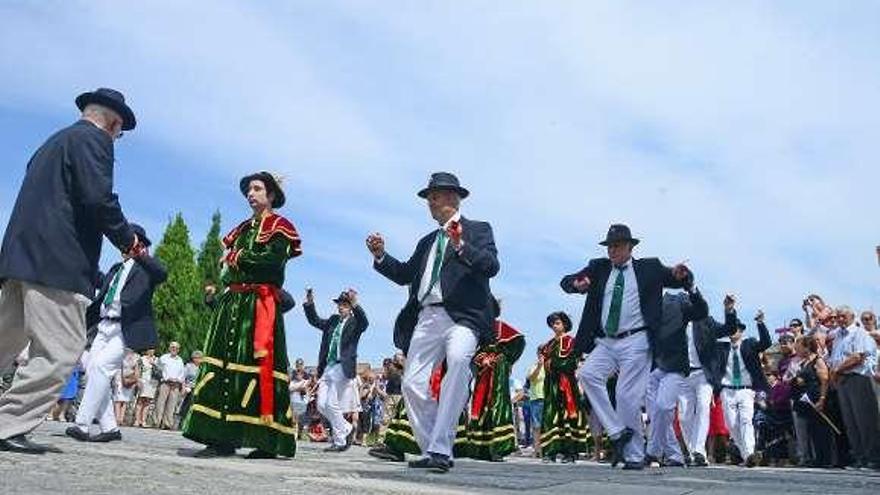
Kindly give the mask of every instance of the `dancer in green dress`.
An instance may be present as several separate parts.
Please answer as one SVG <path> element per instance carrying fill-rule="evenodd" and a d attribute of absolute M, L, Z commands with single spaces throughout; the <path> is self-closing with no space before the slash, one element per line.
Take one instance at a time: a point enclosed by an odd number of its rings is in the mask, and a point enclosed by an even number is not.
<path fill-rule="evenodd" d="M 579 453 L 586 451 L 588 436 L 588 431 L 585 413 L 581 405 L 581 394 L 578 388 L 575 372 L 579 362 L 579 354 L 574 351 L 574 339 L 568 334 L 572 326 L 569 316 L 563 312 L 555 312 L 548 316 L 547 323 L 554 331 L 554 338 L 543 345 L 544 351 L 545 375 L 544 390 L 545 394 L 541 438 L 541 448 L 545 462 L 555 462 L 557 454 L 562 456 L 562 462 L 575 462 Z"/>
<path fill-rule="evenodd" d="M 500 319 L 495 320 L 495 343 L 483 347 L 473 359 L 475 382 L 470 410 L 467 415 L 466 440 L 462 449 L 457 444 L 456 455 L 497 462 L 516 450 L 516 433 L 513 421 L 513 409 L 509 387 L 510 376 L 513 364 L 520 358 L 525 346 L 525 340 L 522 334 Z"/>
<path fill-rule="evenodd" d="M 193 392 L 193 401 L 183 426 L 183 436 L 207 446 L 195 455 L 201 457 L 231 456 L 237 448 L 254 448 L 247 458 L 293 457 L 296 449 L 296 434 L 289 403 L 288 387 L 289 377 L 283 318 L 279 298 L 286 261 L 301 254 L 299 235 L 291 222 L 272 211 L 284 204 L 285 196 L 276 179 L 266 171 L 244 177 L 239 185 L 253 211 L 253 217 L 233 229 L 223 240 L 227 250 L 222 278 L 225 288 L 217 299 L 206 341 L 203 359 Z"/>

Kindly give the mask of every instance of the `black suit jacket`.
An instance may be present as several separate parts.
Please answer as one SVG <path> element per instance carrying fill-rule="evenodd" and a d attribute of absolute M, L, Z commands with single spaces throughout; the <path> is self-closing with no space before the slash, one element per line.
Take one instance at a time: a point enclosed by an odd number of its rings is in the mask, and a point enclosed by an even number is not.
<path fill-rule="evenodd" d="M 612 264 L 608 258 L 591 259 L 585 268 L 573 274 L 564 277 L 559 284 L 566 293 L 582 293 L 574 287 L 574 281 L 578 278 L 585 276 L 589 278 L 591 283 L 586 292 L 587 296 L 582 316 L 575 339 L 576 352 L 589 352 L 595 347 L 595 339 L 604 337 L 604 331 L 601 327 L 602 306 L 606 284 L 612 269 Z M 643 318 L 648 329 L 648 337 L 653 350 L 655 336 L 660 328 L 662 291 L 664 287 L 682 288 L 685 282 L 674 279 L 671 268 L 665 266 L 656 258 L 634 259 L 632 263 L 639 289 L 640 305 Z"/>
<path fill-rule="evenodd" d="M 366 330 L 369 324 L 366 314 L 361 305 L 353 306 L 353 313 L 343 327 L 338 350 L 339 359 L 346 377 L 350 379 L 355 377 L 356 372 L 357 354 L 358 343 L 362 333 Z M 320 377 L 323 373 L 327 364 L 327 355 L 333 331 L 341 318 L 339 314 L 335 314 L 327 319 L 323 319 L 318 316 L 314 304 L 306 303 L 303 306 L 309 323 L 323 332 L 320 347 L 317 372 Z"/>
<path fill-rule="evenodd" d="M 727 337 L 735 332 L 737 320 L 734 313 L 725 313 L 725 323 L 718 322 L 711 315 L 693 322 L 693 335 L 694 343 L 704 375 L 710 384 L 721 383 L 718 375 L 716 344 L 718 339 Z"/>
<path fill-rule="evenodd" d="M 440 274 L 440 281 L 444 307 L 450 316 L 457 324 L 470 328 L 481 345 L 495 341 L 493 326 L 494 316 L 491 300 L 489 280 L 497 274 L 500 268 L 492 229 L 489 223 L 470 220 L 461 216 L 463 246 L 460 253 L 456 252 L 449 242 Z M 420 240 L 408 261 L 402 262 L 387 253 L 380 263 L 374 263 L 374 268 L 383 275 L 399 285 L 409 285 L 409 299 L 395 322 L 394 344 L 406 353 L 416 324 L 419 310 L 418 292 L 423 275 L 430 277 L 430 269 L 426 266 L 429 252 L 440 229 L 426 235 Z"/>
<path fill-rule="evenodd" d="M 769 385 L 763 372 L 759 354 L 769 348 L 772 343 L 769 331 L 765 324 L 758 323 L 759 339 L 751 338 L 743 338 L 740 346 L 743 363 L 750 376 L 753 390 L 769 390 Z M 731 348 L 731 342 L 716 342 L 716 357 L 713 388 L 720 389 L 722 380 L 725 374 Z"/>
<path fill-rule="evenodd" d="M 690 371 L 686 327 L 689 322 L 708 317 L 708 305 L 699 291 L 695 290 L 689 294 L 681 293 L 674 294 L 670 293 L 664 294 L 662 298 L 661 321 L 658 331 L 654 338 L 653 360 L 655 367 L 667 372 L 676 373 L 681 373 L 687 376 Z"/>
<path fill-rule="evenodd" d="M 136 259 L 120 291 L 121 315 L 121 327 L 126 347 L 138 352 L 157 347 L 158 337 L 153 315 L 152 298 L 155 288 L 166 280 L 167 272 L 162 263 L 147 254 Z M 99 293 L 87 310 L 87 321 L 89 328 L 97 325 L 100 320 L 100 311 L 103 300 L 116 273 L 123 267 L 122 263 L 114 264 L 104 278 Z"/>
<path fill-rule="evenodd" d="M 123 252 L 132 246 L 134 234 L 125 218 L 113 189 L 113 142 L 109 135 L 84 119 L 54 134 L 35 153 L 28 164 L 26 174 L 7 226 L 0 254 L 0 280 L 15 279 L 82 294 L 91 298 L 94 294 L 103 235 Z"/>

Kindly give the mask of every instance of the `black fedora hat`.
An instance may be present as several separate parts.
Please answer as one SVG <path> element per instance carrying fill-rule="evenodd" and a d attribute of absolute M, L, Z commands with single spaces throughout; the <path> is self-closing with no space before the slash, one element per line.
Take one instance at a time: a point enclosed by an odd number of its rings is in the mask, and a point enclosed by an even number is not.
<path fill-rule="evenodd" d="M 81 112 L 88 104 L 97 104 L 111 109 L 117 113 L 123 119 L 122 130 L 127 131 L 134 129 L 136 125 L 136 119 L 134 114 L 130 107 L 126 104 L 124 96 L 121 92 L 108 88 L 99 88 L 94 91 L 80 94 L 74 101 Z"/>
<path fill-rule="evenodd" d="M 256 173 L 245 176 L 240 181 L 240 189 L 243 195 L 247 197 L 247 192 L 251 181 L 256 180 L 262 181 L 265 185 L 268 191 L 274 193 L 274 199 L 272 203 L 272 208 L 281 208 L 285 203 L 286 199 L 278 179 L 271 173 L 265 171 L 261 171 Z"/>
<path fill-rule="evenodd" d="M 337 304 L 339 304 L 346 303 L 350 305 L 352 304 L 350 294 L 349 296 L 348 292 L 343 291 L 338 297 L 333 299 L 332 301 Z"/>
<path fill-rule="evenodd" d="M 628 226 L 623 224 L 612 224 L 609 229 L 605 240 L 599 243 L 600 245 L 607 246 L 615 242 L 624 241 L 629 242 L 634 246 L 640 242 L 639 239 L 632 237 L 631 232 Z"/>
<path fill-rule="evenodd" d="M 428 193 L 433 190 L 451 190 L 457 192 L 459 196 L 463 199 L 469 195 L 469 191 L 460 185 L 458 178 L 454 174 L 446 172 L 437 172 L 432 174 L 427 187 L 418 192 L 418 196 L 422 198 L 427 198 Z"/>
<path fill-rule="evenodd" d="M 139 225 L 134 223 L 129 223 L 132 229 L 138 238 L 145 247 L 151 247 L 151 242 L 146 233 L 145 229 Z"/>

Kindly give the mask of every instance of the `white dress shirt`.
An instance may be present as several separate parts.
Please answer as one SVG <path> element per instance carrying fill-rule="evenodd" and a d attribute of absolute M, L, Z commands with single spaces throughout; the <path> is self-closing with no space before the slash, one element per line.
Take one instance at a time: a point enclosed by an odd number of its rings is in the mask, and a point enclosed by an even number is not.
<path fill-rule="evenodd" d="M 162 377 L 163 381 L 171 381 L 180 383 L 184 383 L 185 379 L 185 364 L 180 356 L 173 356 L 167 352 L 159 358 L 159 365 L 162 372 Z"/>
<path fill-rule="evenodd" d="M 641 310 L 638 285 L 633 266 L 632 258 L 622 265 L 624 278 L 624 290 L 617 334 L 646 326 Z M 613 266 L 606 282 L 603 301 L 601 323 L 603 332 L 605 329 L 612 301 L 615 283 L 619 268 Z"/>
<path fill-rule="evenodd" d="M 432 243 L 428 252 L 428 256 L 424 271 L 421 278 L 418 294 L 423 306 L 442 303 L 443 299 L 441 284 L 439 279 L 431 288 L 429 293 L 428 290 L 431 280 L 431 276 L 434 263 L 437 245 L 441 236 L 437 235 Z M 460 212 L 456 212 L 441 228 L 445 231 L 452 222 L 459 222 L 461 218 Z M 451 242 L 451 239 L 447 239 L 447 248 Z"/>
<path fill-rule="evenodd" d="M 131 270 L 135 262 L 133 258 L 124 261 L 120 269 L 121 271 L 116 291 L 110 304 L 108 305 L 102 303 L 100 314 L 102 318 L 109 318 L 116 319 L 121 317 L 121 294 Z M 112 278 L 108 289 L 108 291 L 113 282 Z"/>
<path fill-rule="evenodd" d="M 841 328 L 834 331 L 830 358 L 829 363 L 833 368 L 837 368 L 843 361 L 853 354 L 863 354 L 867 357 L 862 364 L 854 367 L 844 373 L 847 374 L 861 374 L 869 377 L 873 376 L 873 371 L 877 363 L 877 348 L 876 344 L 869 334 L 861 327 L 853 325 L 847 328 Z"/>
<path fill-rule="evenodd" d="M 734 358 L 735 354 L 739 356 L 741 382 L 741 386 L 746 387 L 752 387 L 751 377 L 745 365 L 741 351 L 741 342 L 736 345 L 732 344 L 728 356 L 728 360 L 726 365 L 726 369 L 724 377 L 722 381 L 722 385 L 727 386 L 733 386 L 734 380 L 733 381 Z"/>
<path fill-rule="evenodd" d="M 693 326 L 693 322 L 687 324 L 686 331 L 688 343 L 688 351 L 689 367 L 693 370 L 702 368 L 702 364 L 699 357 L 696 347 L 693 334 L 694 331 Z"/>

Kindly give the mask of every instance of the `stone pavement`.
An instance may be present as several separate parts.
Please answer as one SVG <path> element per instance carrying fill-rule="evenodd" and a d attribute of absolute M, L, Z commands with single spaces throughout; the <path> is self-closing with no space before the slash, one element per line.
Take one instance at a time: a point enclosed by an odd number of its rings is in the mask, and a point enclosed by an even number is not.
<path fill-rule="evenodd" d="M 188 494 L 211 495 L 234 494 L 348 494 L 488 494 L 522 492 L 559 495 L 581 493 L 658 495 L 726 493 L 756 495 L 790 493 L 813 494 L 877 494 L 880 489 L 880 474 L 872 471 L 831 470 L 825 471 L 790 469 L 712 467 L 707 469 L 649 469 L 642 472 L 626 472 L 603 465 L 585 462 L 574 465 L 549 465 L 530 458 L 513 457 L 503 463 L 458 460 L 453 470 L 445 475 L 411 470 L 398 463 L 386 463 L 369 457 L 363 448 L 355 447 L 342 454 L 326 454 L 321 451 L 326 444 L 301 443 L 295 460 L 248 461 L 241 457 L 209 460 L 185 457 L 199 446 L 181 437 L 179 433 L 125 428 L 122 442 L 107 444 L 79 443 L 62 435 L 67 424 L 48 423 L 34 432 L 34 441 L 54 444 L 65 453 L 32 456 L 0 452 L 0 495 L 78 494 Z"/>

